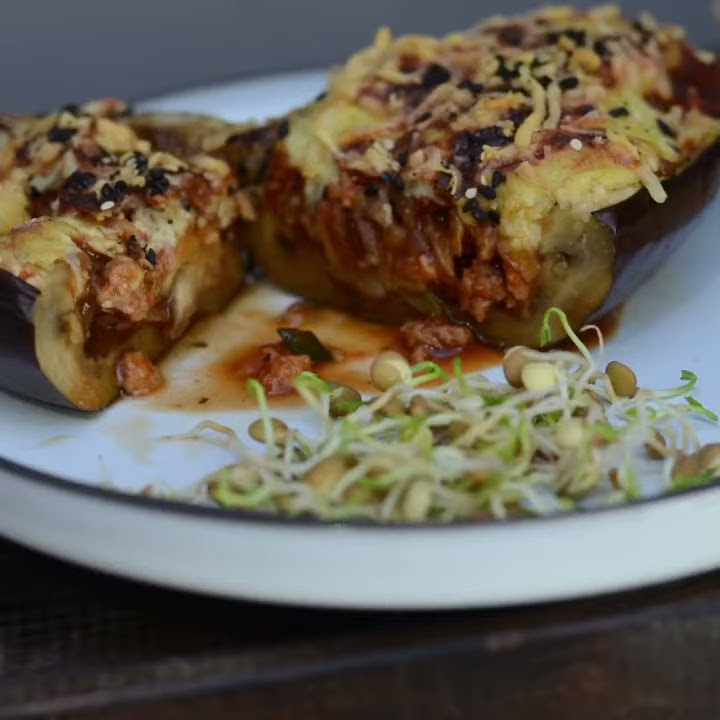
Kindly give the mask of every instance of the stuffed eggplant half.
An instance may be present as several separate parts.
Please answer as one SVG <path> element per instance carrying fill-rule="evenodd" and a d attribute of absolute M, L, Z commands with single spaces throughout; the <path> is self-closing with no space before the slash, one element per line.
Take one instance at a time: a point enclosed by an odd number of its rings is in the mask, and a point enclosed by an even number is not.
<path fill-rule="evenodd" d="M 658 26 L 649 16 L 627 21 L 614 6 L 585 11 L 558 7 L 513 19 L 493 19 L 472 30 L 438 39 L 424 36 L 393 37 L 381 29 L 373 46 L 358 53 L 331 77 L 326 94 L 285 118 L 260 167 L 261 215 L 250 236 L 255 260 L 277 284 L 304 296 L 387 322 L 402 322 L 406 341 L 419 353 L 467 344 L 475 337 L 497 344 L 538 344 L 541 319 L 548 306 L 561 307 L 577 327 L 623 300 L 680 239 L 679 229 L 708 202 L 716 187 L 720 130 L 720 70 L 712 57 L 687 45 L 679 28 Z M 257 135 L 236 136 L 229 145 L 250 152 Z"/>
<path fill-rule="evenodd" d="M 218 309 L 240 288 L 244 273 L 238 231 L 242 219 L 252 218 L 252 210 L 226 162 L 203 151 L 201 146 L 222 130 L 216 122 L 197 117 L 164 121 L 163 144 L 173 146 L 172 154 L 152 140 L 153 117 L 130 121 L 124 104 L 110 99 L 39 117 L 2 117 L 3 145 L 0 155 L 0 335 L 1 386 L 44 401 L 93 411 L 105 407 L 122 390 L 130 394 L 146 394 L 162 382 L 152 361 L 180 335 L 195 315 Z"/>

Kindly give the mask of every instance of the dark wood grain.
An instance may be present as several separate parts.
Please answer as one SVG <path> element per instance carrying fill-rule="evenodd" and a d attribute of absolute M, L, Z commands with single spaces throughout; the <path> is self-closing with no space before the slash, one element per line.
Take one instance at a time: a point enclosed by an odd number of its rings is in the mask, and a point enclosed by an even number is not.
<path fill-rule="evenodd" d="M 691 720 L 720 717 L 720 573 L 657 588 L 578 601 L 510 609 L 433 613 L 357 613 L 305 610 L 201 598 L 108 578 L 54 561 L 5 543 L 0 545 L 0 717 L 125 718 L 232 718 L 282 720 L 340 718 L 363 719 L 546 718 Z"/>

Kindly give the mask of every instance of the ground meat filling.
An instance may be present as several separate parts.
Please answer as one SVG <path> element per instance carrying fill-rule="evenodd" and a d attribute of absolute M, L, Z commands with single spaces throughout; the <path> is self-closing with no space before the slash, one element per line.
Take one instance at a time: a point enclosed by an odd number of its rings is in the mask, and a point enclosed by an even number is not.
<path fill-rule="evenodd" d="M 142 396 L 147 395 L 159 389 L 164 383 L 162 374 L 143 352 L 135 351 L 124 352 L 116 364 L 116 377 L 119 386 L 125 394 L 132 396 Z"/>
<path fill-rule="evenodd" d="M 473 342 L 473 334 L 467 327 L 453 324 L 444 318 L 435 317 L 424 320 L 409 321 L 403 324 L 400 331 L 401 336 L 409 351 L 410 357 L 413 362 L 418 362 L 430 358 L 446 357 L 459 351 Z"/>
<path fill-rule="evenodd" d="M 244 377 L 251 377 L 257 379 L 263 386 L 268 395 L 281 395 L 293 392 L 294 388 L 292 382 L 294 377 L 299 374 L 313 369 L 313 363 L 308 355 L 293 355 L 283 343 L 274 343 L 261 346 L 239 369 L 239 373 Z"/>

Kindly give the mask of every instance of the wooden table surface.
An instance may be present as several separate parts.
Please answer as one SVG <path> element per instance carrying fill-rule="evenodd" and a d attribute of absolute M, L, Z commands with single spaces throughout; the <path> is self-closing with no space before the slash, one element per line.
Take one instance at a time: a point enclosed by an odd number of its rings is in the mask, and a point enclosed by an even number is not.
<path fill-rule="evenodd" d="M 34 717 L 135 719 L 238 718 L 245 720 L 324 720 L 328 718 L 415 720 L 550 718 L 554 720 L 704 720 L 720 718 L 720 574 L 707 575 L 656 588 L 577 601 L 507 609 L 422 613 L 366 613 L 297 609 L 206 598 L 172 592 L 101 575 L 52 560 L 0 540 L 0 718 Z"/>

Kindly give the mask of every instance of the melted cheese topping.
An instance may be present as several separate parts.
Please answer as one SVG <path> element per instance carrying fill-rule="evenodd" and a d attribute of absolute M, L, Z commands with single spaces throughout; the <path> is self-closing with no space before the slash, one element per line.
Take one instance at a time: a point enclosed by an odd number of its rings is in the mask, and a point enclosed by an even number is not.
<path fill-rule="evenodd" d="M 63 260 L 74 270 L 76 299 L 90 292 L 99 309 L 125 314 L 131 321 L 156 320 L 157 304 L 173 294 L 178 272 L 193 256 L 212 251 L 222 240 L 223 234 L 249 207 L 238 199 L 235 177 L 224 160 L 191 151 L 184 158 L 154 149 L 149 142 L 138 137 L 125 118 L 126 108 L 120 101 L 107 100 L 37 118 L 2 119 L 8 135 L 0 152 L 0 267 L 42 290 L 53 264 Z"/>
<path fill-rule="evenodd" d="M 708 62 L 707 54 L 687 47 L 679 28 L 659 26 L 650 16 L 627 20 L 614 5 L 586 11 L 558 6 L 513 19 L 496 17 L 469 31 L 439 39 L 422 36 L 392 37 L 387 29 L 380 30 L 373 45 L 355 54 L 342 69 L 332 73 L 326 96 L 290 116 L 290 131 L 282 145 L 305 179 L 305 200 L 312 204 L 347 171 L 357 183 L 375 185 L 382 203 L 391 186 L 405 188 L 409 194 L 455 202 L 463 223 L 498 221 L 505 246 L 534 249 L 541 242 L 544 217 L 558 207 L 581 218 L 646 188 L 656 202 L 664 202 L 666 195 L 661 181 L 679 173 L 720 137 L 720 121 L 675 95 L 674 73 L 689 52 L 697 62 Z M 466 198 L 491 183 L 498 169 L 508 181 L 496 190 L 478 194 L 473 212 L 465 212 Z"/>

